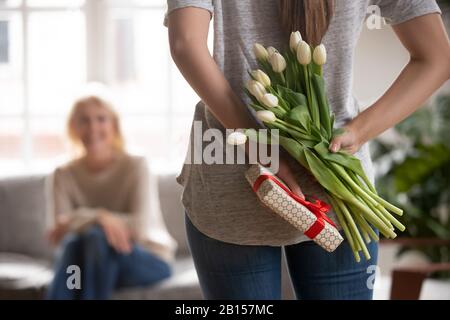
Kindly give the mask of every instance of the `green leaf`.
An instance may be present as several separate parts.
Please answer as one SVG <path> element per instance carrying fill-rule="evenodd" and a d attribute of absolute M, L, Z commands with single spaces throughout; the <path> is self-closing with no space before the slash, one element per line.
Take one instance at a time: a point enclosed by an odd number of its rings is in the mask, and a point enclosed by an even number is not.
<path fill-rule="evenodd" d="M 294 108 L 287 113 L 284 120 L 293 125 L 298 126 L 305 130 L 308 134 L 311 130 L 311 119 L 307 107 L 303 105 L 299 105 Z"/>
<path fill-rule="evenodd" d="M 278 85 L 276 88 L 279 95 L 288 103 L 289 103 L 291 108 L 293 108 L 299 105 L 307 105 L 307 100 L 305 96 L 306 95 L 301 94 L 283 86 Z"/>
<path fill-rule="evenodd" d="M 420 183 L 430 175 L 436 169 L 446 165 L 450 165 L 450 149 L 442 144 L 426 145 L 419 144 L 417 147 L 417 154 L 408 157 L 394 169 L 394 173 L 396 189 L 400 192 L 405 192 L 411 189 L 415 185 Z"/>
<path fill-rule="evenodd" d="M 282 136 L 279 137 L 279 142 L 282 147 L 296 160 L 304 167 L 309 170 L 309 166 L 307 160 L 306 162 L 305 153 L 305 147 L 294 139 Z"/>
<path fill-rule="evenodd" d="M 328 150 L 329 144 L 324 142 L 320 142 L 322 143 L 317 144 L 314 148 L 320 156 L 324 159 L 338 164 L 354 172 L 361 177 L 366 176 L 364 171 L 360 160 L 354 156 L 347 153 L 339 152 L 333 153 Z"/>
<path fill-rule="evenodd" d="M 329 167 L 324 164 L 324 162 L 311 151 L 306 149 L 304 153 L 305 153 L 305 157 L 308 164 L 311 172 L 320 184 L 323 187 L 333 194 L 341 197 L 345 199 L 349 199 L 353 197 L 353 195 Z"/>
<path fill-rule="evenodd" d="M 270 129 L 265 132 L 261 130 L 249 129 L 248 129 L 244 131 L 245 135 L 247 135 L 248 139 L 262 144 L 272 144 L 272 133 Z"/>
<path fill-rule="evenodd" d="M 319 108 L 320 120 L 322 126 L 325 130 L 327 138 L 331 138 L 332 130 L 329 105 L 325 90 L 325 84 L 323 78 L 317 74 L 312 74 L 313 91 L 314 91 L 317 98 L 318 108 Z"/>
<path fill-rule="evenodd" d="M 330 118 L 330 126 L 332 134 L 333 136 L 334 132 L 334 128 L 335 118 L 335 114 L 333 113 L 331 113 Z M 330 140 L 332 137 L 331 135 Z"/>
<path fill-rule="evenodd" d="M 264 108 L 259 105 L 254 103 L 250 103 L 249 105 L 256 113 L 256 111 L 260 111 L 265 110 Z"/>
<path fill-rule="evenodd" d="M 313 62 L 311 63 L 312 67 L 312 71 L 314 75 L 316 75 L 320 76 L 321 70 L 321 66 L 318 65 Z M 313 50 L 312 48 L 312 52 L 314 52 Z"/>

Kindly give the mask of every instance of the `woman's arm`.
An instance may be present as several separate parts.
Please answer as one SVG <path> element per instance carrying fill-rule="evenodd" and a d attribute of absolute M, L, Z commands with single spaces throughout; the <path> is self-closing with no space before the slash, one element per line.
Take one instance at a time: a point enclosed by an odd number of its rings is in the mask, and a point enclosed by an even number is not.
<path fill-rule="evenodd" d="M 357 151 L 361 145 L 380 134 L 387 129 L 392 127 L 403 120 L 419 108 L 433 92 L 437 90 L 442 84 L 450 78 L 450 43 L 441 18 L 439 14 L 428 14 L 394 26 L 393 29 L 404 46 L 409 51 L 410 60 L 399 76 L 383 96 L 371 106 L 362 112 L 347 125 L 343 134 L 336 137 L 330 145 L 330 150 L 335 152 L 341 149 L 348 152 L 353 153 Z"/>
<path fill-rule="evenodd" d="M 174 61 L 185 78 L 198 95 L 224 127 L 229 128 L 251 128 L 256 127 L 256 123 L 248 113 L 246 107 L 240 99 L 234 92 L 223 74 L 213 59 L 207 47 L 207 42 L 210 20 L 210 14 L 207 10 L 193 7 L 188 7 L 175 10 L 169 14 L 168 18 L 169 38 L 171 53 Z"/>
<path fill-rule="evenodd" d="M 174 61 L 185 78 L 209 109 L 225 128 L 235 129 L 240 128 L 259 128 L 258 124 L 250 115 L 245 105 L 233 91 L 229 83 L 213 59 L 207 47 L 207 42 L 210 20 L 210 14 L 207 10 L 193 7 L 188 7 L 172 11 L 168 17 L 169 38 L 171 53 Z M 286 161 L 280 158 L 278 175 L 290 188 L 294 192 L 303 197 L 303 195 L 299 186 L 295 180 Z"/>
<path fill-rule="evenodd" d="M 157 178 L 152 176 L 151 172 L 148 167 L 147 162 L 144 158 L 140 158 L 134 163 L 135 179 L 129 189 L 129 200 L 130 205 L 128 214 L 122 214 L 121 217 L 125 218 L 132 233 L 135 240 L 144 243 L 151 243 L 151 250 L 155 253 L 170 261 L 174 256 L 177 246 L 176 242 L 169 233 L 166 227 L 160 207 Z"/>
<path fill-rule="evenodd" d="M 126 222 L 121 217 L 102 208 L 74 207 L 70 198 L 70 180 L 61 170 L 57 169 L 53 175 L 49 190 L 52 198 L 52 208 L 48 223 L 48 230 L 47 237 L 52 244 L 58 244 L 67 233 L 71 231 L 80 232 L 88 226 L 97 223 L 101 226 L 104 231 L 110 245 L 120 252 L 126 253 L 131 250 L 129 227 Z"/>

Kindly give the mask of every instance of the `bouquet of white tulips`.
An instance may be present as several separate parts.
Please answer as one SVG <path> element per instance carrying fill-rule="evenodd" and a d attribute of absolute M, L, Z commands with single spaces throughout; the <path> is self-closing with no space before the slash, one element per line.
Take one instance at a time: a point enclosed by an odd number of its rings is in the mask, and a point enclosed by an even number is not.
<path fill-rule="evenodd" d="M 378 241 L 379 237 L 372 227 L 378 229 L 381 234 L 388 238 L 396 238 L 395 228 L 402 231 L 406 228 L 391 214 L 402 215 L 403 211 L 380 197 L 363 170 L 360 160 L 350 154 L 343 152 L 329 153 L 329 145 L 334 135 L 342 134 L 342 129 L 334 129 L 334 116 L 331 112 L 326 93 L 322 69 L 327 57 L 324 45 L 320 45 L 314 48 L 303 40 L 299 31 L 291 33 L 289 50 L 283 54 L 272 47 L 266 48 L 259 44 L 254 44 L 254 52 L 261 69 L 249 72 L 252 79 L 247 82 L 245 90 L 252 101 L 250 105 L 255 111 L 258 118 L 270 129 L 279 129 L 279 143 L 303 166 L 312 174 L 325 190 L 354 254 L 356 261 L 360 261 L 360 251 L 367 260 L 371 258 L 366 246 L 371 240 Z M 246 134 L 255 139 L 254 130 L 246 130 Z"/>

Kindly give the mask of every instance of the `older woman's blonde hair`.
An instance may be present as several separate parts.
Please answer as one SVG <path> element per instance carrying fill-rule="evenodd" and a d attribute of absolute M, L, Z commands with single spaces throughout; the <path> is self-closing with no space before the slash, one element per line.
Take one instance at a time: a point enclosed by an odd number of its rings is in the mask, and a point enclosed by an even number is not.
<path fill-rule="evenodd" d="M 89 105 L 95 105 L 102 108 L 106 109 L 110 115 L 115 131 L 115 135 L 114 139 L 113 146 L 117 151 L 124 152 L 125 150 L 123 135 L 122 134 L 119 116 L 112 104 L 107 99 L 95 94 L 89 94 L 76 99 L 74 102 L 69 115 L 67 123 L 67 133 L 70 140 L 73 145 L 80 151 L 82 150 L 82 146 L 79 138 L 76 131 L 75 126 L 75 122 L 78 116 L 82 109 Z"/>

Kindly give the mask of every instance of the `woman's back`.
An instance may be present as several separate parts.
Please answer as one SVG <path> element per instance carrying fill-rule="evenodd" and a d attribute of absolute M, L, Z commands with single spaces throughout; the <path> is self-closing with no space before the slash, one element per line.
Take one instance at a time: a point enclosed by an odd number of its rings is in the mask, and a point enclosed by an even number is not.
<path fill-rule="evenodd" d="M 187 159 L 178 180 L 184 187 L 183 203 L 193 224 L 206 234 L 222 241 L 240 244 L 286 245 L 308 240 L 307 238 L 290 226 L 281 221 L 259 203 L 244 177 L 247 165 L 194 164 L 194 159 Z M 282 30 L 279 14 L 279 0 L 260 1 L 256 0 L 168 0 L 168 14 L 176 9 L 187 7 L 204 8 L 214 15 L 214 59 L 235 93 L 246 101 L 242 88 L 249 78 L 248 71 L 256 68 L 256 60 L 253 53 L 253 43 L 260 43 L 265 46 L 274 46 L 281 52 L 289 42 Z M 335 1 L 334 13 L 327 31 L 322 41 L 329 53 L 327 63 L 324 67 L 324 76 L 330 105 L 336 117 L 335 126 L 342 127 L 357 115 L 361 109 L 352 92 L 353 54 L 370 4 L 378 4 L 382 15 L 392 23 L 399 23 L 416 16 L 439 11 L 435 1 L 412 0 L 408 1 L 369 0 L 357 1 Z M 221 124 L 201 101 L 196 108 L 194 118 L 202 127 L 201 136 L 191 130 L 191 146 L 201 143 L 203 151 L 209 142 L 202 141 L 203 134 L 210 128 L 224 129 Z M 297 163 L 292 161 L 297 181 L 301 181 L 302 189 L 306 194 L 315 194 L 319 199 L 326 200 L 326 196 L 323 190 L 314 179 L 307 174 L 306 170 Z M 360 159 L 367 176 L 373 183 L 374 174 L 369 152 L 368 145 L 364 144 L 355 155 Z M 336 221 L 335 212 L 330 212 L 330 217 Z"/>

